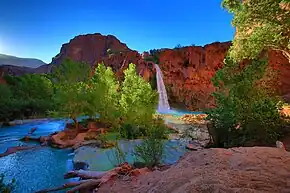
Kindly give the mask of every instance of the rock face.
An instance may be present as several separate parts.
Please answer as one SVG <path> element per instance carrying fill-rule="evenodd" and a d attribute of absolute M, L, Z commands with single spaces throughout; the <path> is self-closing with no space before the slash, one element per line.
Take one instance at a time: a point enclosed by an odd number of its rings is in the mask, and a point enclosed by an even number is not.
<path fill-rule="evenodd" d="M 51 63 L 53 65 L 59 65 L 64 59 L 69 58 L 75 61 L 84 62 L 90 64 L 94 69 L 98 63 L 104 62 L 105 65 L 112 67 L 113 71 L 116 72 L 121 79 L 123 70 L 127 68 L 129 63 L 133 63 L 137 66 L 137 71 L 148 81 L 153 75 L 152 71 L 153 67 L 152 63 L 144 61 L 141 55 L 136 51 L 130 49 L 123 43 L 114 36 L 110 35 L 104 36 L 99 33 L 94 34 L 90 34 L 77 36 L 68 43 L 62 45 L 60 52 L 57 56 L 54 57 Z"/>
<path fill-rule="evenodd" d="M 161 52 L 159 65 L 162 70 L 167 91 L 169 95 L 170 104 L 184 104 L 188 109 L 197 110 L 212 107 L 214 106 L 214 101 L 210 94 L 215 90 L 211 82 L 212 77 L 218 69 L 222 68 L 224 58 L 232 42 L 216 42 L 203 47 L 197 46 L 193 46 L 176 49 L 168 49 Z M 277 69 L 279 74 L 278 81 L 272 85 L 277 86 L 279 92 L 285 99 L 290 100 L 290 65 L 284 56 L 276 52 L 269 52 L 269 64 L 275 69 Z"/>
<path fill-rule="evenodd" d="M 202 46 L 192 46 L 175 49 L 162 49 L 160 53 L 159 64 L 164 77 L 164 81 L 169 97 L 169 101 L 171 105 L 183 106 L 191 110 L 200 110 L 214 106 L 214 101 L 211 95 L 215 89 L 210 81 L 212 77 L 218 69 L 222 68 L 224 58 L 232 42 L 218 42 Z M 144 61 L 144 57 L 150 56 L 148 52 L 140 54 L 136 51 L 130 49 L 123 43 L 114 36 L 110 35 L 104 36 L 99 33 L 91 34 L 77 36 L 62 46 L 59 54 L 53 58 L 51 64 L 41 66 L 35 69 L 31 68 L 5 65 L 0 67 L 0 74 L 2 72 L 14 75 L 22 75 L 26 73 L 47 73 L 51 72 L 52 67 L 61 63 L 64 59 L 69 58 L 76 61 L 85 62 L 95 68 L 97 64 L 103 62 L 106 66 L 110 66 L 116 74 L 120 81 L 123 79 L 123 71 L 127 68 L 129 63 L 135 63 L 139 74 L 143 76 L 145 80 L 149 81 L 154 84 L 155 76 L 155 71 L 153 62 Z M 290 101 L 290 65 L 283 55 L 276 52 L 269 52 L 269 59 L 270 66 L 278 70 L 279 76 L 277 80 L 267 82 L 277 88 L 281 96 Z"/>
<path fill-rule="evenodd" d="M 191 152 L 183 157 L 178 163 L 167 170 L 163 171 L 155 171 L 141 176 L 129 182 L 124 183 L 124 181 L 118 180 L 115 182 L 103 184 L 99 189 L 100 193 L 105 192 L 134 193 L 132 192 L 144 193 L 148 192 L 163 193 L 167 192 L 176 193 L 198 193 L 213 192 L 236 193 L 268 193 L 279 192 L 283 193 L 290 192 L 290 185 L 289 181 L 290 165 L 288 164 L 290 157 L 290 153 L 278 148 L 260 147 L 249 147 L 251 148 L 241 147 L 243 148 L 223 149 L 207 149 Z"/>

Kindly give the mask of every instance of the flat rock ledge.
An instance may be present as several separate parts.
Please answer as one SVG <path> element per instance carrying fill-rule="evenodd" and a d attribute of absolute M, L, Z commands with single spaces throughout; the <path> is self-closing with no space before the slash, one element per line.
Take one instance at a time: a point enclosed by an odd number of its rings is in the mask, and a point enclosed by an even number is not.
<path fill-rule="evenodd" d="M 114 182 L 104 184 L 99 188 L 98 193 L 112 192 L 125 193 L 173 193 L 184 193 L 188 192 L 195 193 L 213 192 L 230 193 L 272 193 L 276 192 L 283 193 L 290 193 L 290 152 L 278 148 L 262 147 L 242 147 L 238 148 L 225 149 L 215 148 L 189 152 L 175 165 L 171 166 L 168 170 L 151 172 L 137 177 L 137 179 L 126 181 L 118 180 Z"/>

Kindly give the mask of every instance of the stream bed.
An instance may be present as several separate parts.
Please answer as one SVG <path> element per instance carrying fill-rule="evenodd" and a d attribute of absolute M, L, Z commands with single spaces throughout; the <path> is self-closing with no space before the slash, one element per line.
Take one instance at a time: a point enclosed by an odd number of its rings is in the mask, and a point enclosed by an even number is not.
<path fill-rule="evenodd" d="M 73 161 L 83 161 L 89 163 L 89 170 L 105 171 L 113 168 L 116 163 L 114 160 L 113 149 L 103 149 L 88 147 L 82 147 L 74 152 L 72 149 L 56 149 L 48 147 L 41 147 L 39 148 L 16 152 L 16 153 L 0 158 L 0 173 L 5 174 L 5 180 L 10 180 L 15 178 L 16 182 L 16 186 L 12 193 L 32 193 L 39 190 L 59 186 L 69 181 L 64 179 L 63 176 L 66 172 L 73 169 Z M 36 145 L 37 143 L 30 142 L 26 143 L 18 140 L 27 135 L 32 128 L 37 128 L 32 136 L 37 137 L 42 136 L 46 136 L 57 131 L 62 131 L 66 123 L 66 120 L 42 120 L 14 126 L 0 128 L 0 153 L 5 152 L 7 148 L 22 145 Z M 162 163 L 169 164 L 175 163 L 186 151 L 185 146 L 187 141 L 177 140 L 170 140 L 165 142 L 165 156 Z M 118 141 L 123 150 L 126 151 L 126 161 L 133 163 L 135 159 L 132 154 L 135 145 L 141 142 L 137 141 Z M 58 191 L 58 193 L 66 191 Z"/>

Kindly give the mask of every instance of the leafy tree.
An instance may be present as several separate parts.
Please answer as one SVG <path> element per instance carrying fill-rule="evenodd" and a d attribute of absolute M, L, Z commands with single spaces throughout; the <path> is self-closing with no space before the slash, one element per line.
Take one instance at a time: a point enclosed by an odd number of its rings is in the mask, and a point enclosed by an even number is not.
<path fill-rule="evenodd" d="M 177 44 L 174 48 L 174 49 L 178 49 L 182 48 L 182 45 L 181 44 Z"/>
<path fill-rule="evenodd" d="M 111 68 L 109 67 L 106 68 L 104 64 L 99 64 L 95 71 L 95 73 L 91 80 L 89 84 L 88 91 L 88 104 L 87 113 L 90 117 L 94 117 L 98 113 L 100 114 L 100 118 L 101 122 L 111 125 L 116 126 L 119 124 L 118 117 L 119 119 L 119 103 L 120 95 L 118 91 L 119 85 L 113 72 Z"/>
<path fill-rule="evenodd" d="M 55 83 L 55 94 L 53 98 L 54 104 L 56 109 L 50 113 L 54 116 L 61 117 L 67 117 L 71 118 L 74 122 L 76 128 L 79 129 L 79 124 L 77 120 L 77 116 L 78 117 L 85 114 L 86 108 L 88 105 L 87 93 L 88 91 L 88 85 L 85 83 L 89 80 L 90 70 L 90 66 L 84 63 L 77 62 L 67 59 L 59 66 L 55 69 L 52 76 Z"/>
<path fill-rule="evenodd" d="M 156 91 L 152 90 L 150 84 L 144 80 L 141 76 L 137 75 L 136 68 L 134 64 L 129 64 L 129 68 L 125 70 L 125 79 L 122 84 L 121 91 L 121 96 L 120 103 L 122 115 L 122 120 L 125 125 L 129 125 L 134 129 L 139 127 L 143 127 L 151 124 L 152 122 L 152 115 L 155 113 L 158 100 L 158 96 Z"/>
<path fill-rule="evenodd" d="M 272 91 L 257 83 L 262 78 L 267 67 L 267 63 L 263 61 L 252 61 L 252 63 L 243 67 L 237 63 L 226 57 L 224 68 L 218 71 L 213 78 L 213 84 L 217 87 L 217 91 L 213 94 L 215 98 L 217 107 L 208 111 L 208 119 L 212 121 L 216 136 L 214 136 L 216 146 L 222 147 L 241 146 L 253 144 L 261 144 L 266 145 L 275 142 L 282 126 L 282 122 L 278 110 L 279 98 L 272 95 Z"/>
<path fill-rule="evenodd" d="M 286 6 L 290 7 L 289 0 L 249 0 L 245 1 L 237 0 L 223 0 L 222 5 L 225 8 L 231 13 L 233 13 L 234 17 L 232 23 L 234 27 L 236 27 L 237 32 L 233 41 L 233 44 L 228 55 L 236 61 L 239 61 L 245 59 L 254 59 L 260 56 L 262 51 L 270 49 L 281 51 L 290 62 L 290 13 Z"/>
<path fill-rule="evenodd" d="M 79 124 L 77 118 L 78 117 L 82 115 L 84 115 L 85 109 L 88 106 L 87 101 L 86 93 L 87 89 L 87 85 L 82 82 L 78 82 L 78 83 L 68 85 L 66 84 L 62 84 L 57 86 L 53 100 L 55 104 L 56 109 L 55 110 L 50 112 L 52 116 L 65 118 L 69 117 L 70 118 L 74 121 L 74 123 L 77 130 L 79 128 Z"/>
<path fill-rule="evenodd" d="M 58 66 L 56 66 L 52 75 L 54 81 L 58 84 L 73 84 L 81 81 L 86 82 L 89 80 L 90 72 L 90 65 L 82 62 L 76 62 L 70 59 L 66 59 Z"/>
<path fill-rule="evenodd" d="M 3 122 L 9 121 L 9 117 L 10 118 L 12 113 L 11 108 L 12 98 L 13 96 L 11 91 L 8 85 L 6 85 L 0 84 L 1 95 L 0 96 L 0 121 L 5 121 Z"/>
<path fill-rule="evenodd" d="M 13 96 L 9 102 L 10 106 L 10 112 L 13 114 L 11 118 L 22 118 L 23 116 L 28 117 L 32 115 L 44 115 L 48 109 L 52 109 L 52 103 L 51 99 L 53 92 L 52 84 L 50 80 L 43 75 L 33 74 L 27 74 L 20 77 L 16 77 L 6 76 L 5 79 Z"/>

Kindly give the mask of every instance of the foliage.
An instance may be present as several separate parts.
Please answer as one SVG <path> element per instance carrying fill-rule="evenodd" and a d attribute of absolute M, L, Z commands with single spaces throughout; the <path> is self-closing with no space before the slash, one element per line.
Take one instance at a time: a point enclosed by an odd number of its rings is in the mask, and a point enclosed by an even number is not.
<path fill-rule="evenodd" d="M 290 60 L 290 11 L 281 8 L 281 0 L 249 0 L 243 3 L 241 0 L 223 0 L 222 6 L 227 9 L 231 13 L 233 13 L 234 17 L 232 23 L 234 27 L 236 27 L 237 32 L 233 41 L 233 44 L 228 55 L 236 61 L 239 61 L 245 59 L 254 59 L 258 57 L 263 50 L 272 49 L 280 51 Z"/>
<path fill-rule="evenodd" d="M 174 49 L 178 49 L 182 48 L 182 45 L 181 44 L 177 44 L 174 48 Z"/>
<path fill-rule="evenodd" d="M 148 126 L 152 121 L 152 115 L 155 113 L 158 100 L 158 96 L 156 91 L 152 90 L 151 85 L 141 77 L 136 74 L 136 69 L 134 64 L 129 64 L 129 68 L 125 70 L 125 79 L 123 83 L 122 82 L 120 104 L 122 115 L 121 113 L 122 119 L 122 124 L 131 126 L 133 130 L 137 128 L 144 127 Z"/>
<path fill-rule="evenodd" d="M 134 153 L 134 154 L 137 158 L 138 163 L 139 162 L 143 162 L 147 167 L 153 167 L 159 165 L 162 159 L 164 152 L 164 143 L 163 139 L 166 134 L 166 130 L 161 127 L 158 126 L 158 124 L 154 124 L 146 130 L 146 136 L 147 136 L 141 144 L 136 146 Z"/>
<path fill-rule="evenodd" d="M 55 107 L 54 111 L 51 111 L 50 114 L 57 117 L 70 117 L 74 122 L 77 129 L 78 125 L 77 117 L 84 115 L 85 110 L 88 105 L 87 94 L 87 90 L 88 85 L 85 83 L 88 81 L 90 73 L 90 66 L 84 63 L 77 62 L 67 59 L 60 65 L 55 69 L 52 75 L 55 89 L 55 93 L 53 97 L 53 100 Z"/>
<path fill-rule="evenodd" d="M 146 61 L 151 61 L 156 64 L 159 64 L 160 52 L 161 54 L 162 49 L 151 49 L 153 50 L 149 50 L 149 52 L 150 56 L 143 59 Z"/>
<path fill-rule="evenodd" d="M 1 100 L 5 100 L 5 103 L 1 103 L 1 110 L 6 113 L 5 117 L 6 121 L 13 119 L 33 116 L 36 115 L 45 115 L 47 110 L 53 108 L 51 98 L 53 94 L 53 90 L 51 81 L 43 75 L 33 74 L 27 74 L 20 77 L 5 76 L 5 79 L 8 85 L 2 85 L 3 93 L 3 97 Z M 1 119 L 3 120 L 3 116 Z"/>
<path fill-rule="evenodd" d="M 75 123 L 76 128 L 78 128 L 77 116 L 78 117 L 85 114 L 84 113 L 84 112 L 87 105 L 86 94 L 86 85 L 82 82 L 68 85 L 65 84 L 57 86 L 55 92 L 53 99 L 55 106 L 55 110 L 50 112 L 52 116 L 66 118 L 68 117 L 72 119 Z"/>
<path fill-rule="evenodd" d="M 111 157 L 106 151 L 107 155 L 107 156 L 111 163 L 116 167 L 120 165 L 125 162 L 126 162 L 126 158 L 127 152 L 124 152 L 120 146 L 120 145 L 117 141 L 116 145 L 112 151 L 112 159 Z"/>
<path fill-rule="evenodd" d="M 213 82 L 218 91 L 213 94 L 215 98 L 217 108 L 208 111 L 208 119 L 212 121 L 216 133 L 215 140 L 216 138 L 215 145 L 221 147 L 242 146 L 254 144 L 267 144 L 272 143 L 277 139 L 282 123 L 278 110 L 279 98 L 272 96 L 272 91 L 256 83 L 262 78 L 267 66 L 266 61 L 254 61 L 245 67 L 242 67 L 228 58 L 226 58 L 224 68 L 218 71 L 213 78 Z"/>
<path fill-rule="evenodd" d="M 94 75 L 89 83 L 87 95 L 88 99 L 88 105 L 86 109 L 86 114 L 90 116 L 90 117 L 94 117 L 97 113 L 100 115 L 100 122 L 107 124 L 112 125 L 117 128 L 119 124 L 118 116 L 120 115 L 119 110 L 119 105 L 118 103 L 120 99 L 120 95 L 118 92 L 119 85 L 111 68 L 109 67 L 106 68 L 104 64 L 99 64 L 96 70 Z"/>
<path fill-rule="evenodd" d="M 55 67 L 52 76 L 53 80 L 58 84 L 74 84 L 80 82 L 86 82 L 89 80 L 90 70 L 90 65 L 82 62 L 77 62 L 70 59 L 65 59 L 60 65 Z"/>
<path fill-rule="evenodd" d="M 12 191 L 15 186 L 15 179 L 11 179 L 13 180 L 9 183 L 8 184 L 4 183 L 4 174 L 0 174 L 0 192 L 3 193 L 8 193 L 12 192 Z"/>
<path fill-rule="evenodd" d="M 12 96 L 13 96 L 11 91 L 8 85 L 4 85 L 0 84 L 1 95 L 0 96 L 0 121 L 8 121 L 9 117 L 11 117 L 11 110 Z"/>

